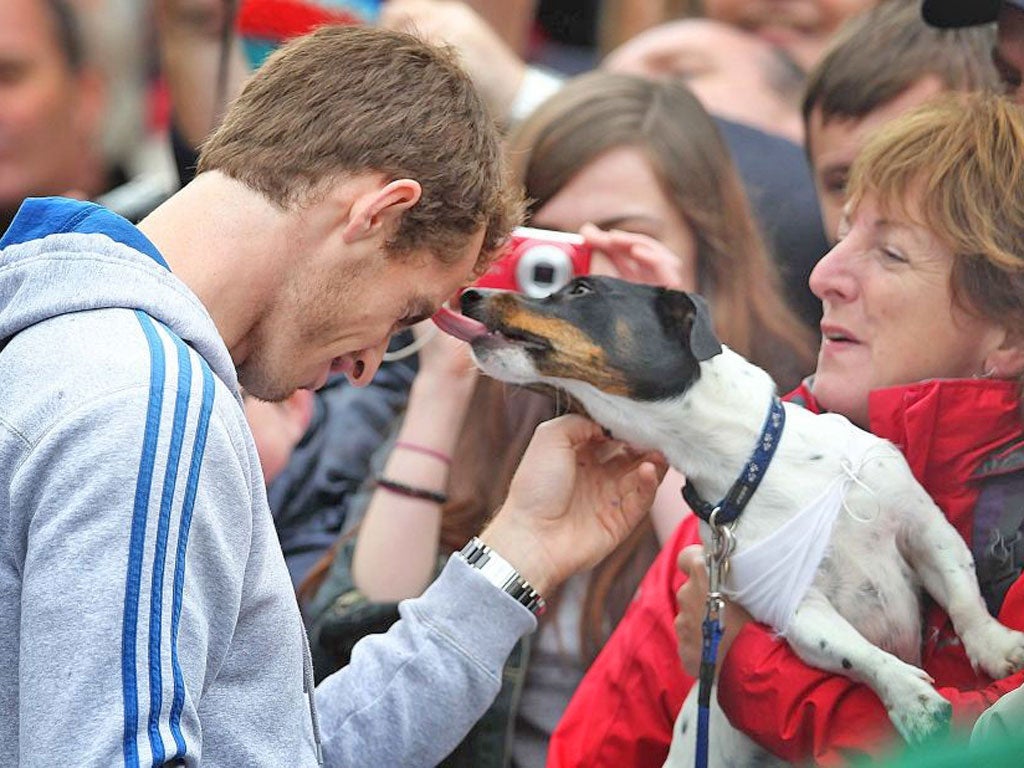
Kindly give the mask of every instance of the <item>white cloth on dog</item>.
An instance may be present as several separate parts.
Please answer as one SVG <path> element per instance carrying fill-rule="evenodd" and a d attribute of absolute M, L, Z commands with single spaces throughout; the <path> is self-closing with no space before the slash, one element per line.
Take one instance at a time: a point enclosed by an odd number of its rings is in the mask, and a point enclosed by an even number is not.
<path fill-rule="evenodd" d="M 858 430 L 850 430 L 851 435 L 840 463 L 843 471 L 815 500 L 767 537 L 737 551 L 730 559 L 727 591 L 729 598 L 741 604 L 757 621 L 770 625 L 783 635 L 797 607 L 807 593 L 829 544 L 833 525 L 844 504 L 845 495 L 851 483 L 864 486 L 856 475 L 869 450 L 880 445 L 878 438 Z"/>

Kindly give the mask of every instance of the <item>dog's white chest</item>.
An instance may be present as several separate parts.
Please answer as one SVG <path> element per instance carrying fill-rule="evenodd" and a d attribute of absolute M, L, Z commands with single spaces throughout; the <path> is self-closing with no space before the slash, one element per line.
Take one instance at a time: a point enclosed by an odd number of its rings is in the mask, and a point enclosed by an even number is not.
<path fill-rule="evenodd" d="M 833 464 L 836 474 L 817 496 L 794 514 L 779 510 L 777 525 L 764 538 L 748 543 L 743 542 L 742 524 L 737 534 L 737 550 L 732 556 L 727 587 L 731 599 L 745 606 L 754 618 L 775 628 L 784 634 L 797 607 L 814 581 L 822 560 L 831 545 L 836 518 L 845 510 L 855 514 L 846 503 L 850 488 L 862 483 L 858 475 L 868 457 L 885 444 L 867 433 L 845 429 L 846 445 Z M 755 512 L 762 518 L 775 510 L 760 505 Z"/>

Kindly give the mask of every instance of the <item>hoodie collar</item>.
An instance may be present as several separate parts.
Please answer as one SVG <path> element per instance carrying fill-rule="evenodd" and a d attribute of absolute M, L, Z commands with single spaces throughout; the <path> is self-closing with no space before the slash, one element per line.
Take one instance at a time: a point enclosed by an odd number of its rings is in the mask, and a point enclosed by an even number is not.
<path fill-rule="evenodd" d="M 126 219 L 94 203 L 59 197 L 26 198 L 7 231 L 0 240 L 0 249 L 34 240 L 54 234 L 101 234 L 145 254 L 162 267 L 170 268 L 153 243 Z"/>
<path fill-rule="evenodd" d="M 99 309 L 117 308 L 139 310 L 165 325 L 206 359 L 216 375 L 237 395 L 237 375 L 229 353 L 209 313 L 190 288 L 173 274 L 151 241 L 126 220 L 94 204 L 56 198 L 26 200 L 0 244 L 0 342 L 33 325 L 57 316 Z"/>

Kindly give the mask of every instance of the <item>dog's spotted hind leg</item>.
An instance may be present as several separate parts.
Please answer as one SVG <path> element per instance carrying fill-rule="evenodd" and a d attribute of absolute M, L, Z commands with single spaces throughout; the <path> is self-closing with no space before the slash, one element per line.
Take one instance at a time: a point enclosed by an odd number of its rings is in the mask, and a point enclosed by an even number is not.
<path fill-rule="evenodd" d="M 921 579 L 926 590 L 949 615 L 972 663 L 994 679 L 1003 678 L 1024 667 L 1024 634 L 1005 627 L 990 615 L 980 593 L 971 552 L 961 537 L 922 490 L 913 503 L 904 503 L 903 510 L 906 520 L 900 535 L 898 545 Z"/>

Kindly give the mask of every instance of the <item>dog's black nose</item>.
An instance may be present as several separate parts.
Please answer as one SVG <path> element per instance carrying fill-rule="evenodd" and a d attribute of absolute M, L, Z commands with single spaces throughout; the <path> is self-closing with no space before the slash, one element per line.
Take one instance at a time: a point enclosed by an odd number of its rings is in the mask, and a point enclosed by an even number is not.
<path fill-rule="evenodd" d="M 463 292 L 459 298 L 459 306 L 462 313 L 472 315 L 472 310 L 482 302 L 484 298 L 484 293 L 476 289 L 470 288 Z"/>

